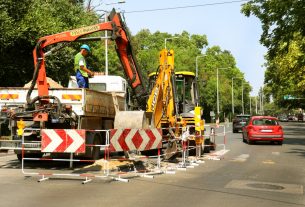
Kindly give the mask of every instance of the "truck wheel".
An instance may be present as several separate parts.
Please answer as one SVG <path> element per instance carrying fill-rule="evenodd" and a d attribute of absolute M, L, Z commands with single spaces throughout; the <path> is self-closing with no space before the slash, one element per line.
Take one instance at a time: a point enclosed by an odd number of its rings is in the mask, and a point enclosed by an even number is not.
<path fill-rule="evenodd" d="M 189 143 L 189 148 L 191 148 L 189 151 L 189 156 L 196 156 L 196 145 L 195 140 L 190 140 Z"/>
<path fill-rule="evenodd" d="M 96 160 L 100 159 L 100 147 L 98 146 L 93 146 L 92 149 L 91 154 L 91 158 L 92 160 Z M 99 134 L 95 134 L 94 137 L 93 141 L 93 145 L 101 145 L 101 138 Z"/>
<path fill-rule="evenodd" d="M 17 158 L 21 163 L 22 159 L 22 154 L 17 154 Z"/>
<path fill-rule="evenodd" d="M 26 158 L 42 158 L 43 157 L 43 153 L 25 153 L 24 156 Z M 17 159 L 20 161 L 22 161 L 22 154 L 21 153 L 19 154 L 15 154 L 17 155 Z"/>

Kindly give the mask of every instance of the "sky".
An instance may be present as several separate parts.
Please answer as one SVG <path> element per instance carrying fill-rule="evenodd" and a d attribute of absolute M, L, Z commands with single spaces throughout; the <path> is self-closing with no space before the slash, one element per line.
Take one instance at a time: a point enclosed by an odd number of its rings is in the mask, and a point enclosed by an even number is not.
<path fill-rule="evenodd" d="M 186 31 L 192 34 L 206 35 L 209 43 L 208 48 L 216 45 L 220 46 L 223 50 L 229 50 L 236 59 L 237 66 L 245 75 L 246 81 L 249 81 L 252 88 L 251 96 L 257 96 L 260 87 L 263 86 L 264 76 L 264 56 L 267 50 L 259 42 L 260 36 L 262 32 L 260 20 L 253 16 L 247 17 L 240 13 L 242 3 L 221 4 L 205 6 L 201 6 L 179 9 L 173 9 L 156 11 L 134 12 L 138 11 L 179 7 L 192 6 L 217 3 L 235 1 L 233 0 L 153 0 L 149 1 L 139 0 L 127 0 L 122 4 L 111 4 L 118 1 L 105 0 L 103 1 L 95 0 L 95 5 L 100 4 L 99 9 L 111 10 L 113 6 L 120 11 L 124 11 L 126 23 L 133 35 L 143 29 L 148 29 L 153 33 L 157 31 L 173 34 L 181 34 L 182 31 Z"/>

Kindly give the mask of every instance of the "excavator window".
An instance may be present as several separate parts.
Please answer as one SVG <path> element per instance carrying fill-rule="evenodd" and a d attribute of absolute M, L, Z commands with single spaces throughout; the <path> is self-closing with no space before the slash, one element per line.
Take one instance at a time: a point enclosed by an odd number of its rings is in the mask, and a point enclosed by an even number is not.
<path fill-rule="evenodd" d="M 191 79 L 187 77 L 182 77 L 184 78 L 177 78 L 176 81 L 177 92 L 178 96 L 178 100 L 183 102 L 183 100 L 187 100 L 189 102 L 193 102 L 194 98 L 193 91 L 193 84 L 192 79 Z"/>

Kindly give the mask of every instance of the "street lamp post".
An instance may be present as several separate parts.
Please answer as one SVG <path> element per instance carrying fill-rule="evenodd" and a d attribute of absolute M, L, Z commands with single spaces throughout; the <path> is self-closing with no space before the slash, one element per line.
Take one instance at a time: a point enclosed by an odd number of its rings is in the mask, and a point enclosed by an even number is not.
<path fill-rule="evenodd" d="M 108 73 L 108 41 L 107 37 L 108 39 L 108 33 L 106 29 L 105 34 L 105 74 L 107 77 Z M 105 12 L 105 24 L 108 20 L 108 12 Z"/>
<path fill-rule="evenodd" d="M 251 107 L 251 93 L 249 96 L 250 101 L 249 99 L 250 107 L 250 116 L 252 112 Z"/>
<path fill-rule="evenodd" d="M 231 67 L 227 67 L 225 68 L 217 68 L 217 115 L 219 120 L 219 112 L 220 114 L 219 105 L 219 80 L 218 82 L 219 78 L 219 71 L 218 73 L 219 69 L 228 69 Z"/>
<path fill-rule="evenodd" d="M 105 31 L 105 74 L 107 77 L 108 73 L 108 33 L 106 29 Z M 104 17 L 104 21 L 105 23 L 108 22 L 108 11 L 104 10 L 95 10 L 97 11 L 101 11 L 105 12 Z M 122 1 L 115 2 L 106 4 L 105 5 L 122 4 L 126 2 L 122 0 Z M 101 4 L 102 6 L 102 3 L 97 6 L 96 7 L 100 6 Z"/>
<path fill-rule="evenodd" d="M 176 39 L 180 37 L 172 37 L 170 38 L 165 38 L 164 42 L 165 46 L 165 49 L 167 49 L 166 44 L 168 39 L 169 40 Z"/>
<path fill-rule="evenodd" d="M 232 85 L 232 88 L 231 86 L 232 90 L 231 93 L 232 91 L 232 115 L 233 117 L 235 112 L 234 109 L 234 87 L 233 89 L 234 83 L 234 79 L 242 79 L 242 77 L 232 77 L 232 83 L 231 81 Z"/>
<path fill-rule="evenodd" d="M 256 116 L 258 113 L 258 109 L 257 96 L 255 96 L 255 104 L 256 102 L 255 112 Z"/>
<path fill-rule="evenodd" d="M 244 114 L 244 109 L 243 96 L 243 81 L 242 83 L 242 114 Z"/>

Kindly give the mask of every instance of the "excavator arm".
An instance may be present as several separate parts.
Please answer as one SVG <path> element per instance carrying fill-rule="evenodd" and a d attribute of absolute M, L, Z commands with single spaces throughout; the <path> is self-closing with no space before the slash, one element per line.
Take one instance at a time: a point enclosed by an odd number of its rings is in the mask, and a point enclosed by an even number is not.
<path fill-rule="evenodd" d="M 177 106 L 176 103 L 175 83 L 174 62 L 174 50 L 169 50 L 163 49 L 160 53 L 160 61 L 158 71 L 156 75 L 155 84 L 148 99 L 147 104 L 147 108 L 146 112 L 151 114 L 153 125 L 158 128 L 161 126 L 161 120 L 163 119 L 172 126 L 176 121 Z"/>
<path fill-rule="evenodd" d="M 146 106 L 146 96 L 147 92 L 142 78 L 141 71 L 134 56 L 130 42 L 130 37 L 127 26 L 122 20 L 120 13 L 118 13 L 113 9 L 109 16 L 109 22 L 101 23 L 81 28 L 60 33 L 43 37 L 39 39 L 33 52 L 35 72 L 34 73 L 32 83 L 27 95 L 27 103 L 32 104 L 38 100 L 47 100 L 52 97 L 49 96 L 48 86 L 46 77 L 45 58 L 52 53 L 60 48 L 60 46 L 52 47 L 49 51 L 45 52 L 46 47 L 59 43 L 72 42 L 81 40 L 83 36 L 100 31 L 111 31 L 112 33 L 111 39 L 115 40 L 117 53 L 120 60 L 129 83 L 137 99 L 139 106 L 144 110 Z M 32 90 L 35 86 L 37 82 L 38 93 L 38 97 L 32 99 L 30 98 Z"/>

